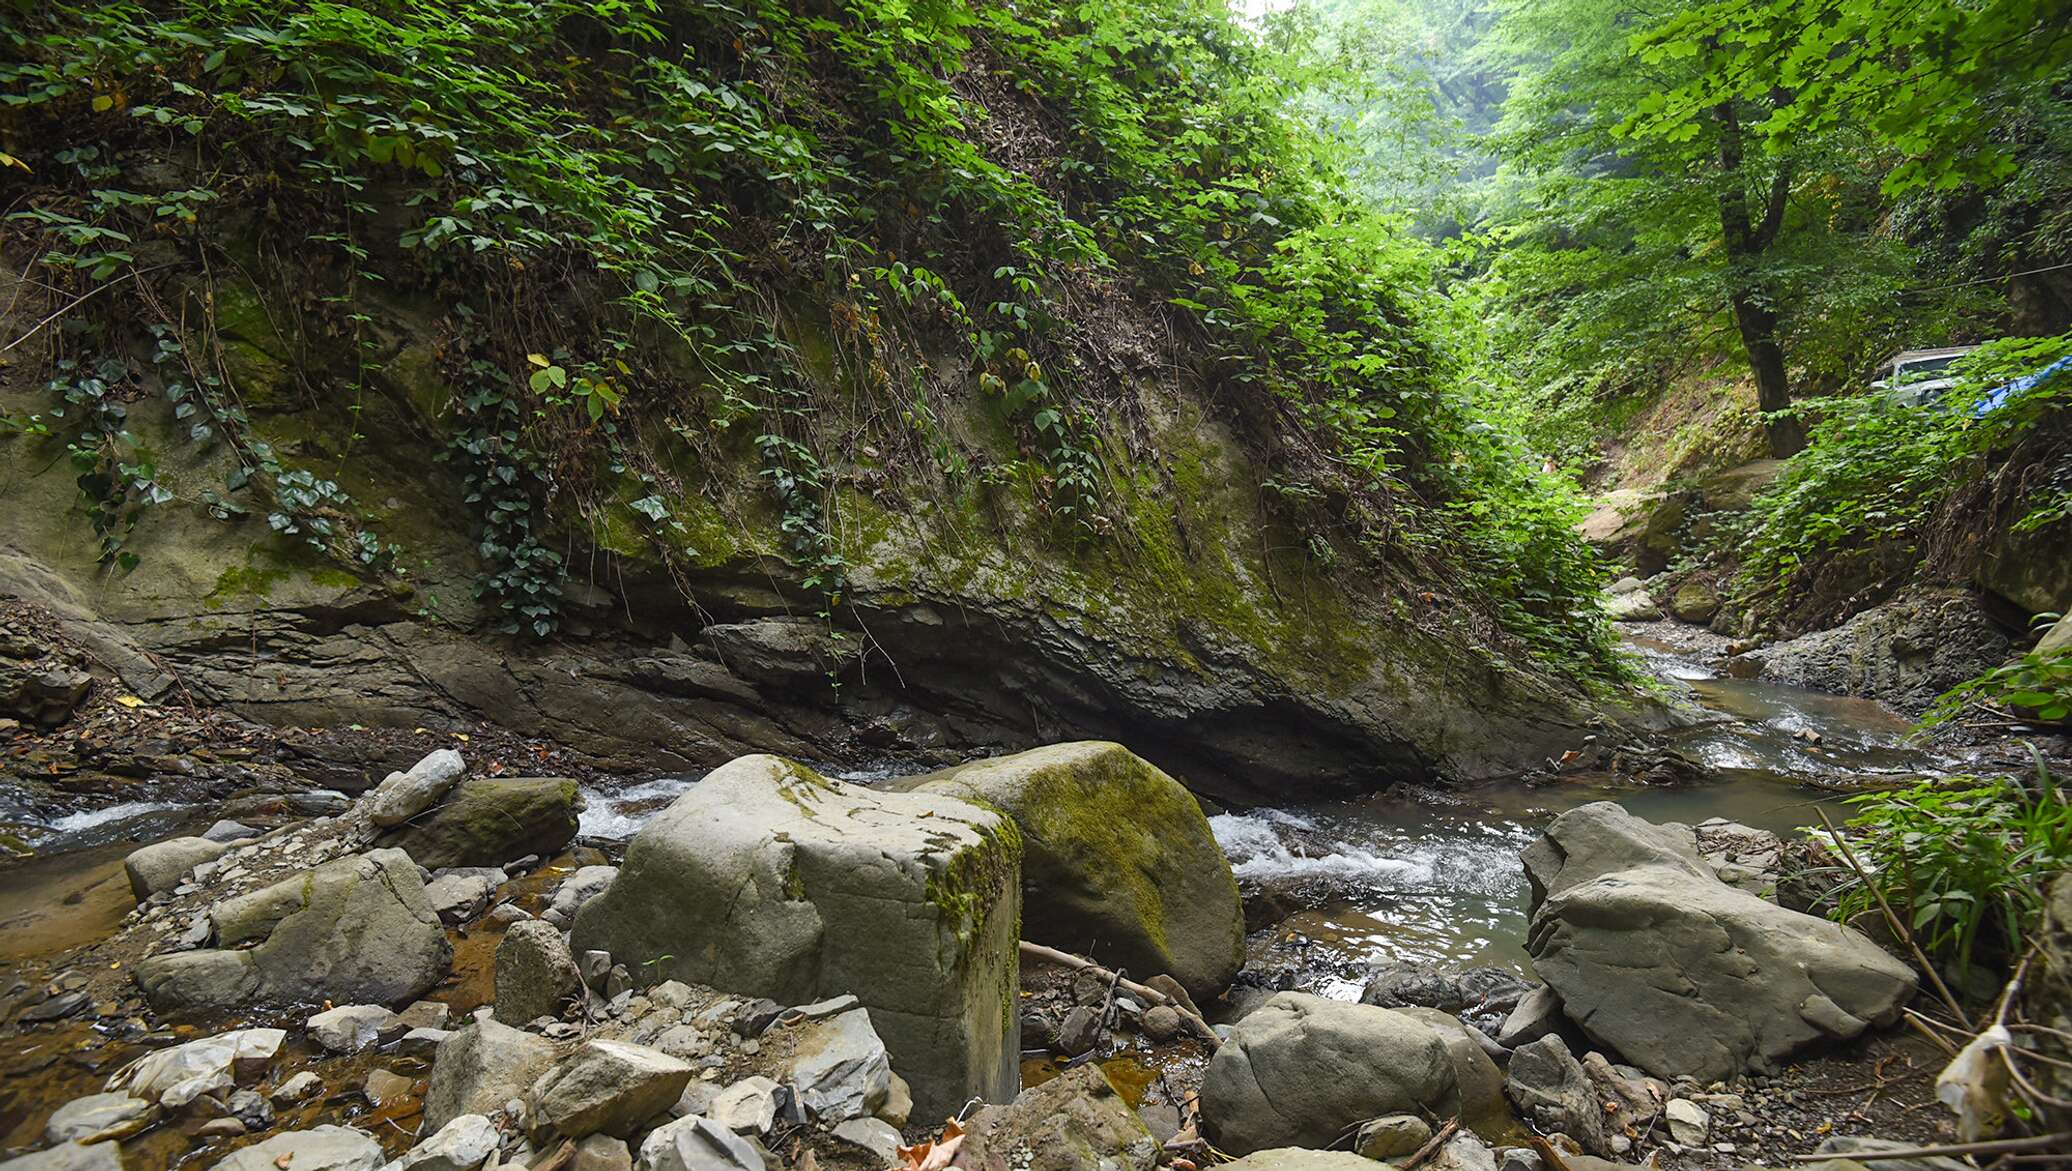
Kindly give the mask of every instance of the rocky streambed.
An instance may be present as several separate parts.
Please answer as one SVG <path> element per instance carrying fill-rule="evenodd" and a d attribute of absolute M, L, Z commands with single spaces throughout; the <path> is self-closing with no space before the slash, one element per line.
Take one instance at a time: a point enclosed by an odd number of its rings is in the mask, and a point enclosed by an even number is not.
<path fill-rule="evenodd" d="M 1118 745 L 1082 742 L 909 777 L 897 762 L 823 772 L 774 757 L 744 757 L 706 776 L 640 781 L 512 775 L 513 745 L 435 750 L 355 798 L 307 784 L 234 805 L 128 800 L 62 813 L 26 802 L 40 856 L 6 872 L 0 1133 L 6 1171 L 181 1167 L 583 1171 L 888 1166 L 1139 1168 L 1241 1155 L 1246 1168 L 1319 1167 L 1317 1150 L 1451 1171 L 1602 1171 L 1596 1160 L 1700 1168 L 1936 1140 L 1948 1131 L 1929 1085 L 1944 1056 L 1895 1026 L 1914 973 L 1866 937 L 1810 915 L 1782 878 L 1813 808 L 1856 786 L 1949 764 L 1903 746 L 1889 716 L 1718 676 L 1695 647 L 1650 648 L 1689 712 L 1678 738 L 1640 759 L 1582 741 L 1535 787 L 1420 792 L 1293 809 L 1205 810 L 1180 784 Z M 1710 783 L 1648 784 L 1693 768 Z"/>

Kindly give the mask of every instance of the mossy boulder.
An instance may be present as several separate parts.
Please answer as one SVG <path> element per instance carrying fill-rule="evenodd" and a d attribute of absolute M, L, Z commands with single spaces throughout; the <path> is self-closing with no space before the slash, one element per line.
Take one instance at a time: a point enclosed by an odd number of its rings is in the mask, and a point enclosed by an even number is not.
<path fill-rule="evenodd" d="M 1722 601 L 1716 588 L 1708 582 L 1696 578 L 1680 584 L 1671 595 L 1668 609 L 1680 621 L 1702 624 L 1710 621 L 1719 610 Z"/>
<path fill-rule="evenodd" d="M 944 1117 L 975 1097 L 1008 1101 L 1018 1087 L 1018 956 L 1022 838 L 1006 815 L 939 793 L 877 791 L 825 779 L 800 764 L 771 755 L 751 755 L 720 767 L 648 823 L 632 841 L 616 881 L 577 913 L 572 934 L 575 951 L 603 950 L 647 983 L 676 979 L 794 1005 L 848 992 L 857 996 L 913 1093 L 915 1117 Z"/>
<path fill-rule="evenodd" d="M 1196 799 L 1183 785 L 1121 744 L 1082 740 L 974 762 L 903 782 L 901 787 L 962 797 L 1000 810 L 1014 819 L 1024 839 L 1023 934 L 1030 940 L 1093 956 L 1138 975 L 1171 974 L 1197 999 L 1218 996 L 1243 964 L 1243 912 L 1236 881 Z"/>
<path fill-rule="evenodd" d="M 381 843 L 403 849 L 419 865 L 429 869 L 498 866 L 528 854 L 550 856 L 574 840 L 583 803 L 576 780 L 562 777 L 482 778 L 463 780 L 442 803 L 386 836 Z"/>

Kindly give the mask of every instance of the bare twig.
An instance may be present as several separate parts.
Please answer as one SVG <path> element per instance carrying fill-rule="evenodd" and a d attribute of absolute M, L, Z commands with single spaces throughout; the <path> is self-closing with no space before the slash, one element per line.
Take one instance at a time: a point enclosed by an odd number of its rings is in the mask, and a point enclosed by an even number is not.
<path fill-rule="evenodd" d="M 1459 1128 L 1460 1124 L 1457 1118 L 1449 1121 L 1423 1145 L 1400 1165 L 1403 1171 L 1410 1171 L 1432 1157 L 1445 1145 Z"/>
<path fill-rule="evenodd" d="M 2051 1150 L 2072 1141 L 2072 1131 L 2026 1138 L 1994 1140 L 1946 1145 L 1882 1150 L 1859 1150 L 1850 1152 L 1847 1157 L 1862 1162 L 1982 1154 L 1998 1154 L 2037 1150 Z M 1791 1155 L 1791 1162 L 1822 1162 L 1834 1159 L 1835 1154 Z"/>
<path fill-rule="evenodd" d="M 1111 979 L 1111 990 L 1117 986 L 1152 1004 L 1173 1007 L 1195 1035 L 1213 1049 L 1220 1047 L 1221 1039 L 1203 1018 L 1164 993 L 1126 979 L 1086 958 L 1056 949 L 1026 941 L 1019 941 L 1021 954 L 1076 969 L 1086 970 Z"/>

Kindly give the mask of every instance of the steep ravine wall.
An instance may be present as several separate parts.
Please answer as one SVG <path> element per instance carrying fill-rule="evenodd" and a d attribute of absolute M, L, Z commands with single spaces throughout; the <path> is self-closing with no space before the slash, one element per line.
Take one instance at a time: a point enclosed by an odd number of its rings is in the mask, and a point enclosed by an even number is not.
<path fill-rule="evenodd" d="M 488 632 L 470 593 L 477 566 L 455 475 L 433 458 L 447 440 L 419 381 L 437 376 L 413 356 L 430 343 L 399 325 L 347 444 L 341 421 L 292 395 L 253 414 L 253 427 L 293 460 L 345 485 L 384 538 L 402 545 L 403 580 L 364 581 L 271 532 L 260 515 L 219 521 L 199 502 L 202 488 L 221 483 L 226 455 L 190 441 L 162 396 L 137 393 L 128 423 L 176 499 L 148 510 L 125 546 L 139 558 L 128 573 L 102 568 L 62 446 L 30 435 L 0 440 L 0 590 L 50 608 L 141 696 L 179 694 L 279 724 L 459 727 L 480 720 L 571 747 L 609 769 L 631 772 L 706 767 L 754 750 L 839 762 L 893 754 L 946 759 L 1076 737 L 1118 738 L 1205 790 L 1240 799 L 1513 774 L 1575 745 L 1604 719 L 1583 692 L 1481 650 L 1469 619 L 1434 597 L 1321 566 L 1272 521 L 1233 437 L 1175 383 L 1140 383 L 1131 414 L 1151 441 L 1110 473 L 1121 531 L 1106 541 L 1059 539 L 1014 482 L 943 496 L 902 483 L 896 467 L 842 469 L 835 528 L 850 566 L 848 589 L 831 620 L 778 551 L 775 513 L 758 490 L 753 467 L 705 469 L 707 489 L 671 501 L 677 515 L 697 518 L 699 558 L 665 567 L 640 547 L 623 506 L 590 511 L 588 527 L 561 534 L 572 570 L 562 632 L 542 644 Z M 49 407 L 43 386 L 17 367 L 0 387 L 0 411 L 20 416 Z M 977 413 L 945 424 L 980 446 L 991 423 Z"/>

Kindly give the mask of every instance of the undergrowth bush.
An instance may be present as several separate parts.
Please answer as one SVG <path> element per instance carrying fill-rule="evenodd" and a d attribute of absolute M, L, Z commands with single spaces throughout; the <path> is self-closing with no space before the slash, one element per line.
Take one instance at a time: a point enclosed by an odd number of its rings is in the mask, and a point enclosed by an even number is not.
<path fill-rule="evenodd" d="M 1909 407 L 1880 392 L 1809 400 L 1792 409 L 1812 421 L 1807 448 L 1792 458 L 1778 481 L 1754 500 L 1742 536 L 1742 585 L 1750 590 L 1789 584 L 1831 552 L 1876 543 L 1889 543 L 1918 554 L 1931 521 L 1955 494 L 1987 473 L 1987 456 L 2007 449 L 2072 402 L 2072 365 L 2062 366 L 2016 390 L 2000 391 L 2072 354 L 2072 333 L 2054 337 L 2007 339 L 1984 346 L 1952 368 L 1958 383 L 1937 402 Z M 2015 528 L 2034 528 L 2063 519 L 2071 494 L 2054 479 L 2025 498 Z"/>
<path fill-rule="evenodd" d="M 2054 876 L 2072 866 L 2072 807 L 2041 760 L 2030 784 L 2014 778 L 1948 778 L 1849 799 L 1858 812 L 1848 823 L 1848 841 L 1868 873 L 1868 881 L 1851 872 L 1835 892 L 1834 918 L 1841 923 L 1880 916 L 1877 898 L 1881 894 L 1932 962 L 1958 982 L 1978 966 L 2003 977 L 2025 948 L 2043 907 L 2044 894 Z"/>
<path fill-rule="evenodd" d="M 438 304 L 445 422 L 484 560 L 479 592 L 507 629 L 542 637 L 556 629 L 566 534 L 583 522 L 630 527 L 673 567 L 704 555 L 682 510 L 709 486 L 696 475 L 731 461 L 755 464 L 801 577 L 839 606 L 841 474 L 865 449 L 952 492 L 1019 479 L 1063 541 L 1129 540 L 1106 487 L 1115 442 L 1130 443 L 1117 321 L 1170 338 L 1207 398 L 1229 404 L 1290 520 L 1322 561 L 1344 549 L 1409 592 L 1442 590 L 1545 657 L 1589 673 L 1611 662 L 1592 563 L 1517 451 L 1478 412 L 1431 326 L 1430 256 L 1395 223 L 1347 194 L 1343 151 L 1306 120 L 1280 62 L 1216 0 L 1023 6 L 977 0 L 842 0 L 802 7 L 761 0 L 296 0 L 131 0 L 94 4 L 9 1 L 0 29 L 0 184 L 8 246 L 40 269 L 54 323 L 40 335 L 52 368 L 138 349 L 137 330 L 155 330 L 229 403 L 253 394 L 224 354 L 224 273 L 250 272 L 294 289 L 279 313 L 311 406 L 355 415 L 385 363 L 383 315 L 398 301 Z M 328 470 L 257 455 L 243 408 L 212 417 L 193 442 L 230 446 L 238 471 L 218 499 L 247 497 L 360 573 L 393 572 L 397 553 Z M 131 565 L 122 538 L 161 494 L 135 438 L 108 417 L 61 402 L 10 429 L 70 445 L 112 570 Z M 982 467 L 942 438 L 949 394 L 987 403 L 1003 417 L 1019 453 L 1007 466 Z M 801 318 L 832 323 L 836 385 L 801 355 Z"/>

